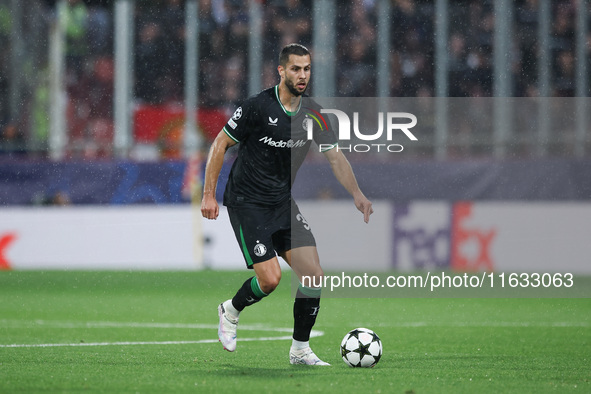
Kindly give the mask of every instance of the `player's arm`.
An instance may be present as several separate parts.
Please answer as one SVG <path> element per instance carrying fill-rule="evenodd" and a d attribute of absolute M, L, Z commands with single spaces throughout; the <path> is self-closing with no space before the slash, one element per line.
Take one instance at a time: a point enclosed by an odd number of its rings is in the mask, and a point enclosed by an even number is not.
<path fill-rule="evenodd" d="M 337 149 L 331 149 L 323 153 L 330 163 L 333 172 L 338 181 L 340 182 L 351 195 L 358 210 L 363 213 L 365 222 L 368 223 L 370 215 L 373 213 L 372 203 L 367 199 L 360 189 L 350 164 L 342 152 Z"/>
<path fill-rule="evenodd" d="M 219 206 L 216 200 L 216 193 L 218 178 L 222 168 L 225 154 L 229 147 L 237 143 L 232 139 L 222 130 L 218 134 L 210 148 L 206 164 L 205 175 L 203 190 L 203 198 L 201 204 L 201 208 L 202 216 L 208 219 L 217 219 L 219 212 Z"/>

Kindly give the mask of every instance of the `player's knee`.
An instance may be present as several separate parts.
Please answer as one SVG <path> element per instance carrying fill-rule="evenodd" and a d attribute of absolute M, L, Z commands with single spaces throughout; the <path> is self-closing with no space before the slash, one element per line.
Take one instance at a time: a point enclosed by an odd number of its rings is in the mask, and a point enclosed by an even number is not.
<path fill-rule="evenodd" d="M 310 272 L 310 277 L 314 278 L 317 284 L 318 283 L 322 283 L 324 277 L 324 273 L 322 269 L 318 267 L 318 268 Z M 312 286 L 315 287 L 319 287 L 317 286 Z"/>
<path fill-rule="evenodd" d="M 269 294 L 278 286 L 281 279 L 281 271 L 280 269 L 273 272 L 268 273 L 262 277 L 259 278 L 259 284 L 261 289 L 264 293 Z"/>
<path fill-rule="evenodd" d="M 320 268 L 318 268 L 314 275 L 317 277 L 322 279 L 324 277 L 324 273 L 322 269 Z"/>
<path fill-rule="evenodd" d="M 312 288 L 318 288 L 323 287 L 324 281 L 324 274 L 321 268 L 317 268 L 319 269 L 311 270 L 301 276 L 301 285 L 305 287 Z"/>

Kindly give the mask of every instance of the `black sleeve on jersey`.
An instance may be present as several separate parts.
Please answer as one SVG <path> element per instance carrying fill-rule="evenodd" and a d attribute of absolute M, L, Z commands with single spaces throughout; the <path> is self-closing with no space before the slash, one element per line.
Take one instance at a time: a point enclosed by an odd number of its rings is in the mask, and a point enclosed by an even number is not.
<path fill-rule="evenodd" d="M 236 110 L 225 126 L 223 128 L 224 132 L 233 140 L 238 143 L 247 138 L 252 126 L 253 119 L 256 119 L 256 107 L 254 97 L 251 97 L 243 102 Z"/>

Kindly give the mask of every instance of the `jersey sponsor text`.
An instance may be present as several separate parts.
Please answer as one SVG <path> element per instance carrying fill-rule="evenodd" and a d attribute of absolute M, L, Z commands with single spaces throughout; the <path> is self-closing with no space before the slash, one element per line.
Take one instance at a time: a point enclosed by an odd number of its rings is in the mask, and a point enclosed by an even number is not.
<path fill-rule="evenodd" d="M 299 148 L 305 146 L 305 145 L 307 141 L 305 140 L 299 140 L 295 141 L 291 139 L 287 141 L 282 140 L 274 141 L 271 137 L 267 136 L 262 137 L 258 140 L 270 146 L 278 148 Z"/>

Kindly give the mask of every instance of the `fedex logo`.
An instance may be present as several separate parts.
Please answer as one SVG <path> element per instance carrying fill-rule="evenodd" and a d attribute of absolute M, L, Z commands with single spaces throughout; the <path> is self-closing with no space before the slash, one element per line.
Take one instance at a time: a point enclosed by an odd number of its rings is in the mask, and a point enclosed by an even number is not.
<path fill-rule="evenodd" d="M 419 203 L 395 204 L 393 223 L 393 264 L 395 268 L 403 270 L 428 269 L 441 269 L 449 267 L 459 271 L 493 271 L 494 265 L 491 250 L 497 233 L 496 229 L 469 223 L 473 213 L 473 202 L 459 202 L 452 205 L 445 203 Z"/>
<path fill-rule="evenodd" d="M 393 233 L 394 238 L 393 247 L 393 263 L 396 268 L 404 270 L 443 268 L 449 265 L 450 248 L 449 241 L 451 237 L 449 222 L 449 208 L 447 203 L 415 203 L 411 204 L 394 204 Z"/>
<path fill-rule="evenodd" d="M 472 227 L 465 222 L 471 218 L 473 209 L 473 203 L 469 202 L 459 202 L 453 205 L 452 225 L 451 260 L 450 262 L 451 268 L 461 271 L 493 271 L 494 266 L 490 251 L 492 242 L 494 241 L 496 234 L 496 229 Z"/>

